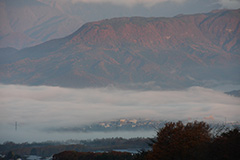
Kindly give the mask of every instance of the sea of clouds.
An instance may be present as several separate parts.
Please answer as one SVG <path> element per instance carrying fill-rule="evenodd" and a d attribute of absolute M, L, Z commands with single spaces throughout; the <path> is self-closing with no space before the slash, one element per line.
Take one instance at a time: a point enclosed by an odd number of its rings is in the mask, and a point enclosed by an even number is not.
<path fill-rule="evenodd" d="M 222 122 L 227 118 L 228 121 L 240 121 L 240 98 L 227 95 L 220 91 L 199 87 L 192 87 L 185 90 L 178 91 L 144 90 L 125 90 L 113 87 L 99 88 L 74 89 L 57 87 L 41 86 L 4 85 L 0 85 L 0 137 L 6 137 L 0 141 L 8 141 L 8 130 L 14 131 L 14 125 L 17 121 L 19 129 L 34 130 L 42 132 L 48 128 L 69 127 L 73 127 L 100 121 L 110 120 L 122 118 L 143 118 L 159 120 L 186 120 L 186 119 Z"/>

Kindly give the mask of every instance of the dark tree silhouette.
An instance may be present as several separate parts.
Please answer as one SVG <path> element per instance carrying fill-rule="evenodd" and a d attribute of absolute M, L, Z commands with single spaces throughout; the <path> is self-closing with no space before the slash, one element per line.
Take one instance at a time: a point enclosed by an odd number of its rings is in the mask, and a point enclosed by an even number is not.
<path fill-rule="evenodd" d="M 157 134 L 156 144 L 155 142 L 152 147 L 152 151 L 149 151 L 148 156 L 147 154 L 147 159 L 152 160 L 193 160 L 204 159 L 206 156 L 208 150 L 207 147 L 211 140 L 210 127 L 204 122 L 198 122 L 196 121 L 192 123 L 187 123 L 185 126 L 182 122 L 178 121 L 180 122 L 174 123 L 173 122 L 165 124 L 165 127 L 159 130 Z"/>
<path fill-rule="evenodd" d="M 115 151 L 104 153 L 100 153 L 84 152 L 66 151 L 58 154 L 56 154 L 53 156 L 53 160 L 132 160 L 133 158 L 133 157 L 131 153 L 121 152 L 113 152 Z"/>
<path fill-rule="evenodd" d="M 216 160 L 239 160 L 240 158 L 240 133 L 239 129 L 235 128 L 234 130 L 231 130 L 225 133 L 222 133 L 220 136 L 216 137 L 211 145 L 211 159 Z"/>
<path fill-rule="evenodd" d="M 146 158 L 147 153 L 148 155 L 148 151 L 143 150 L 139 150 L 141 151 L 137 151 L 139 152 L 134 155 L 133 160 L 145 160 Z"/>

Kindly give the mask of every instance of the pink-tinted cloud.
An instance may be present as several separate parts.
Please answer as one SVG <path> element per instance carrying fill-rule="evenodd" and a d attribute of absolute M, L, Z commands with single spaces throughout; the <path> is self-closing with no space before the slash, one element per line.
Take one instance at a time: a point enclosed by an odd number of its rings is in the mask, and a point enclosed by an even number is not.
<path fill-rule="evenodd" d="M 158 3 L 167 2 L 181 3 L 187 0 L 72 0 L 73 3 L 79 2 L 90 3 L 110 3 L 118 5 L 131 6 L 133 6 L 137 4 L 142 4 L 148 7 L 150 7 Z"/>
<path fill-rule="evenodd" d="M 111 3 L 117 5 L 122 5 L 131 7 L 138 4 L 141 4 L 147 7 L 151 7 L 159 3 L 167 2 L 176 3 L 183 3 L 191 0 L 120 0 L 122 1 L 118 0 L 72 0 L 73 3 L 79 2 L 88 3 Z M 216 0 L 215 3 L 216 3 L 222 6 L 222 8 L 235 9 L 239 8 L 240 6 L 240 1 L 238 0 Z M 213 3 L 214 1 L 212 1 L 208 3 Z M 65 0 L 61 0 L 63 1 Z M 212 4 L 208 4 L 210 5 Z"/>

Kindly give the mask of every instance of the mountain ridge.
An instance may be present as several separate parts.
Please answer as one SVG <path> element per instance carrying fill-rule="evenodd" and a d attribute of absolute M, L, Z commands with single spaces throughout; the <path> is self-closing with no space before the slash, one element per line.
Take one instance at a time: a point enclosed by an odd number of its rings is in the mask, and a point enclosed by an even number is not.
<path fill-rule="evenodd" d="M 82 27 L 72 34 L 64 38 L 49 41 L 36 46 L 20 50 L 9 64 L 1 65 L 3 69 L 0 73 L 2 83 L 8 83 L 34 85 L 55 85 L 67 87 L 94 87 L 105 86 L 111 84 L 118 85 L 122 85 L 134 83 L 147 83 L 151 82 L 163 88 L 182 88 L 197 85 L 203 86 L 205 80 L 228 81 L 235 83 L 240 79 L 238 70 L 240 65 L 240 56 L 238 51 L 240 50 L 240 17 L 240 9 L 236 10 L 223 10 L 200 14 L 175 16 L 171 18 L 166 18 L 162 17 L 158 18 L 130 17 L 108 19 L 86 23 Z"/>

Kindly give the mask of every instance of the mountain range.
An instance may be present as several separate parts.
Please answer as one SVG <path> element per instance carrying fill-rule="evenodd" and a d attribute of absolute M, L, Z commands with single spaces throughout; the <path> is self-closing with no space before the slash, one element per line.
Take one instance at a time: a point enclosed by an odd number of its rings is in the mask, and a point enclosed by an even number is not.
<path fill-rule="evenodd" d="M 97 87 L 111 85 L 144 87 L 157 86 L 161 88 L 183 88 L 195 85 L 203 86 L 210 85 L 220 82 L 227 82 L 235 84 L 239 84 L 240 80 L 240 9 L 235 10 L 216 10 L 211 12 L 191 15 L 179 15 L 171 18 L 159 17 L 121 17 L 86 23 L 75 32 L 66 37 L 49 41 L 36 46 L 18 50 L 11 48 L 0 49 L 0 82 L 6 84 L 43 85 L 48 85 L 68 87 Z"/>
<path fill-rule="evenodd" d="M 82 17 L 77 15 L 72 14 L 62 9 L 62 7 L 58 1 L 40 0 L 0 0 L 0 47 L 13 47 L 19 49 L 40 44 L 48 40 L 59 38 L 66 36 L 72 33 L 73 31 L 78 29 L 83 23 Z"/>

